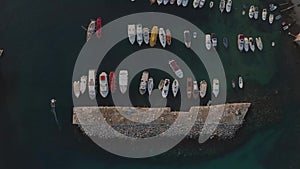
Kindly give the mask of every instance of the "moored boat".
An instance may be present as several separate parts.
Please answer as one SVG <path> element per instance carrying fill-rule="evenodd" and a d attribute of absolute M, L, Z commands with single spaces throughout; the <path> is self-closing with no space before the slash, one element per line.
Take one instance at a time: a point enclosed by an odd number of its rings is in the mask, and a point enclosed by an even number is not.
<path fill-rule="evenodd" d="M 81 76 L 80 83 L 80 90 L 81 94 L 84 94 L 86 90 L 87 82 L 87 76 Z"/>
<path fill-rule="evenodd" d="M 160 82 L 158 86 L 158 89 L 161 90 L 163 89 L 164 84 L 164 80 L 160 80 Z"/>
<path fill-rule="evenodd" d="M 254 11 L 254 19 L 258 19 L 259 11 L 258 12 L 258 8 L 259 7 L 255 6 Z"/>
<path fill-rule="evenodd" d="M 163 0 L 163 4 L 166 5 L 169 3 L 169 0 Z"/>
<path fill-rule="evenodd" d="M 244 84 L 242 76 L 239 76 L 238 79 L 239 83 L 239 87 L 241 90 L 244 86 Z"/>
<path fill-rule="evenodd" d="M 149 72 L 145 71 L 144 71 L 142 75 L 140 84 L 139 88 L 139 92 L 142 96 L 143 95 L 146 93 L 148 80 L 149 76 Z"/>
<path fill-rule="evenodd" d="M 257 37 L 259 38 L 256 38 L 256 43 L 257 47 L 260 51 L 263 50 L 263 45 L 261 37 Z"/>
<path fill-rule="evenodd" d="M 212 92 L 214 96 L 214 97 L 218 97 L 219 93 L 219 80 L 215 78 L 213 80 L 213 92 Z"/>
<path fill-rule="evenodd" d="M 214 4 L 214 2 L 212 1 L 210 1 L 209 8 L 213 8 Z"/>
<path fill-rule="evenodd" d="M 231 83 L 233 89 L 236 87 L 235 80 L 232 80 Z"/>
<path fill-rule="evenodd" d="M 170 80 L 169 79 L 165 79 L 164 81 L 164 85 L 162 91 L 162 97 L 165 98 L 168 96 L 169 88 L 170 84 Z"/>
<path fill-rule="evenodd" d="M 87 30 L 86 41 L 90 40 L 90 39 L 95 32 L 96 26 L 96 21 L 95 20 L 91 20 L 90 22 Z"/>
<path fill-rule="evenodd" d="M 100 95 L 104 98 L 106 98 L 109 92 L 108 83 L 107 74 L 104 72 L 102 72 L 99 76 L 99 87 Z"/>
<path fill-rule="evenodd" d="M 204 80 L 203 79 L 200 83 L 200 97 L 203 98 L 205 97 L 207 90 L 207 82 Z"/>
<path fill-rule="evenodd" d="M 274 20 L 274 15 L 273 14 L 269 14 L 269 23 L 272 24 Z"/>
<path fill-rule="evenodd" d="M 199 90 L 197 81 L 193 81 L 193 97 L 194 99 L 198 99 L 199 97 Z"/>
<path fill-rule="evenodd" d="M 128 37 L 131 44 L 134 44 L 136 35 L 136 29 L 134 24 L 130 24 L 132 25 L 128 25 Z"/>
<path fill-rule="evenodd" d="M 211 38 L 210 34 L 206 34 L 205 37 L 206 48 L 209 50 L 211 49 Z"/>
<path fill-rule="evenodd" d="M 150 35 L 149 28 L 145 28 L 147 27 L 143 28 L 143 37 L 145 44 L 148 44 L 149 43 Z"/>
<path fill-rule="evenodd" d="M 199 6 L 200 2 L 200 0 L 194 0 L 193 3 L 193 7 L 196 8 Z"/>
<path fill-rule="evenodd" d="M 249 50 L 249 39 L 246 37 L 244 37 L 244 49 L 247 53 Z"/>
<path fill-rule="evenodd" d="M 89 96 L 91 100 L 95 99 L 96 95 L 95 86 L 95 80 L 96 76 L 95 74 L 95 70 L 89 70 L 88 78 L 89 80 L 88 79 L 88 84 Z"/>
<path fill-rule="evenodd" d="M 225 0 L 220 0 L 219 9 L 222 14 L 225 8 Z"/>
<path fill-rule="evenodd" d="M 173 5 L 174 4 L 176 0 L 170 0 L 170 4 Z"/>
<path fill-rule="evenodd" d="M 228 38 L 226 37 L 224 37 L 223 40 L 223 44 L 225 48 L 228 48 L 229 44 L 228 42 Z"/>
<path fill-rule="evenodd" d="M 111 93 L 114 93 L 116 89 L 116 78 L 114 70 L 113 72 L 112 70 L 109 74 L 109 81 L 110 89 Z"/>
<path fill-rule="evenodd" d="M 269 9 L 271 12 L 277 9 L 277 6 L 274 4 L 269 4 Z"/>
<path fill-rule="evenodd" d="M 80 82 L 78 81 L 74 81 L 73 83 L 73 87 L 74 95 L 77 97 L 75 98 L 79 98 L 80 94 Z"/>
<path fill-rule="evenodd" d="M 157 1 L 155 0 L 150 0 L 150 3 L 151 5 L 155 3 Z"/>
<path fill-rule="evenodd" d="M 179 83 L 177 79 L 175 79 L 172 84 L 172 92 L 174 97 L 176 97 L 179 89 Z"/>
<path fill-rule="evenodd" d="M 187 97 L 190 99 L 192 95 L 193 84 L 192 79 L 193 78 L 189 77 L 187 79 L 187 90 L 186 88 L 187 93 Z"/>
<path fill-rule="evenodd" d="M 249 37 L 249 45 L 252 52 L 256 51 L 255 50 L 255 43 L 253 38 L 251 37 Z"/>
<path fill-rule="evenodd" d="M 126 93 L 128 84 L 128 71 L 126 70 L 120 70 L 119 75 L 119 87 L 122 94 Z"/>
<path fill-rule="evenodd" d="M 191 46 L 191 35 L 189 30 L 185 30 L 184 33 L 184 41 L 187 48 L 190 48 Z"/>
<path fill-rule="evenodd" d="M 96 35 L 99 39 L 101 37 L 102 33 L 102 20 L 100 16 L 99 18 L 98 16 L 97 20 L 96 24 L 97 22 L 96 27 Z"/>
<path fill-rule="evenodd" d="M 163 0 L 157 0 L 157 4 L 159 5 L 163 3 Z"/>
<path fill-rule="evenodd" d="M 151 95 L 153 90 L 154 85 L 154 81 L 152 77 L 150 77 L 148 81 L 147 87 L 148 91 L 148 94 Z"/>
<path fill-rule="evenodd" d="M 156 44 L 158 32 L 158 27 L 157 26 L 153 26 L 152 30 L 151 30 L 150 45 L 152 47 L 154 47 Z"/>
<path fill-rule="evenodd" d="M 171 45 L 172 35 L 171 36 L 171 31 L 168 29 L 166 29 L 166 40 L 168 45 Z"/>
<path fill-rule="evenodd" d="M 254 5 L 251 5 L 249 9 L 249 11 L 248 15 L 251 20 L 254 16 L 255 9 Z"/>
<path fill-rule="evenodd" d="M 265 7 L 262 12 L 262 20 L 265 21 L 267 16 L 267 9 Z"/>
<path fill-rule="evenodd" d="M 217 46 L 217 35 L 214 33 L 212 33 L 211 36 L 212 46 L 216 48 Z"/>
<path fill-rule="evenodd" d="M 244 35 L 242 34 L 238 34 L 238 40 L 237 45 L 238 43 L 238 49 L 241 51 L 243 51 L 244 47 Z"/>
<path fill-rule="evenodd" d="M 175 60 L 170 60 L 169 62 L 169 66 L 170 66 L 172 70 L 178 78 L 183 78 L 183 72 L 178 65 Z"/>
<path fill-rule="evenodd" d="M 228 0 L 226 4 L 226 11 L 228 14 L 231 10 L 232 6 L 232 0 Z"/>
<path fill-rule="evenodd" d="M 199 7 L 200 8 L 202 8 L 205 4 L 205 0 L 200 0 Z"/>
<path fill-rule="evenodd" d="M 178 6 L 182 5 L 182 0 L 177 0 L 177 4 Z"/>
<path fill-rule="evenodd" d="M 182 0 L 182 6 L 185 7 L 188 5 L 189 0 Z"/>
<path fill-rule="evenodd" d="M 140 47 L 143 41 L 143 31 L 142 24 L 137 24 L 136 26 L 137 38 L 137 42 L 139 45 Z"/>
<path fill-rule="evenodd" d="M 166 46 L 166 34 L 163 28 L 159 28 L 159 39 L 162 46 L 164 49 Z"/>

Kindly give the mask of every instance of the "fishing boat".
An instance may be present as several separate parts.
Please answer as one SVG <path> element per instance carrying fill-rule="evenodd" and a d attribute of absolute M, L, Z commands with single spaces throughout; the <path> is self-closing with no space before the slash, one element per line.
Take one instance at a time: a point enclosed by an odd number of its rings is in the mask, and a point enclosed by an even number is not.
<path fill-rule="evenodd" d="M 96 23 L 96 35 L 99 39 L 101 37 L 102 33 L 102 21 L 101 17 L 98 17 Z"/>
<path fill-rule="evenodd" d="M 255 6 L 254 11 L 254 19 L 256 19 L 257 21 L 259 13 L 258 8 L 259 7 Z"/>
<path fill-rule="evenodd" d="M 152 77 L 150 77 L 148 81 L 147 87 L 148 89 L 148 94 L 151 95 L 153 90 L 154 85 L 154 81 Z"/>
<path fill-rule="evenodd" d="M 238 46 L 238 49 L 241 51 L 243 51 L 244 47 L 244 35 L 242 34 L 238 34 L 238 44 L 237 42 Z"/>
<path fill-rule="evenodd" d="M 164 81 L 164 85 L 162 91 L 162 97 L 165 98 L 168 96 L 169 88 L 170 84 L 170 80 L 169 79 L 165 79 Z"/>
<path fill-rule="evenodd" d="M 159 5 L 163 3 L 163 0 L 157 0 L 157 4 Z"/>
<path fill-rule="evenodd" d="M 184 33 L 184 41 L 187 48 L 190 48 L 191 46 L 191 38 L 190 31 L 189 30 L 185 30 Z"/>
<path fill-rule="evenodd" d="M 273 14 L 269 14 L 269 24 L 272 24 L 274 20 L 274 15 Z"/>
<path fill-rule="evenodd" d="M 145 44 L 148 44 L 149 43 L 150 35 L 149 28 L 145 28 L 147 27 L 143 28 L 143 37 Z"/>
<path fill-rule="evenodd" d="M 166 46 L 166 34 L 163 28 L 159 28 L 159 39 L 162 46 L 164 49 Z"/>
<path fill-rule="evenodd" d="M 239 84 L 239 88 L 242 89 L 244 85 L 243 79 L 242 76 L 239 76 L 238 78 Z"/>
<path fill-rule="evenodd" d="M 157 26 L 153 26 L 152 30 L 151 30 L 150 45 L 152 47 L 154 47 L 156 44 L 158 32 L 158 27 Z"/>
<path fill-rule="evenodd" d="M 104 72 L 102 72 L 99 76 L 99 87 L 100 95 L 104 98 L 106 98 L 109 92 L 108 83 L 107 74 Z"/>
<path fill-rule="evenodd" d="M 87 76 L 81 76 L 80 83 L 80 90 L 81 94 L 84 94 L 86 90 L 87 82 Z"/>
<path fill-rule="evenodd" d="M 111 93 L 114 93 L 116 89 L 116 78 L 114 70 L 113 72 L 112 70 L 109 74 L 109 81 L 110 89 Z"/>
<path fill-rule="evenodd" d="M 96 76 L 95 74 L 95 70 L 89 70 L 88 79 L 89 79 L 88 82 L 88 87 L 90 100 L 91 98 L 92 100 L 95 99 L 96 95 L 95 86 L 95 80 Z"/>
<path fill-rule="evenodd" d="M 74 95 L 77 97 L 75 98 L 79 98 L 80 94 L 80 81 L 74 81 L 73 83 L 73 87 Z"/>
<path fill-rule="evenodd" d="M 158 89 L 161 90 L 163 89 L 164 85 L 164 80 L 160 80 L 160 82 L 158 86 Z"/>
<path fill-rule="evenodd" d="M 212 46 L 216 48 L 217 46 L 217 37 L 215 33 L 213 33 L 211 34 Z"/>
<path fill-rule="evenodd" d="M 170 4 L 173 5 L 174 4 L 176 0 L 170 0 Z"/>
<path fill-rule="evenodd" d="M 232 0 L 228 0 L 226 4 L 226 11 L 228 14 L 231 10 L 232 6 Z"/>
<path fill-rule="evenodd" d="M 177 4 L 178 6 L 182 5 L 182 0 L 177 0 Z"/>
<path fill-rule="evenodd" d="M 205 0 L 200 0 L 199 8 L 202 8 L 205 4 Z"/>
<path fill-rule="evenodd" d="M 205 37 L 206 48 L 209 50 L 211 49 L 211 38 L 210 34 L 206 34 Z"/>
<path fill-rule="evenodd" d="M 203 79 L 200 83 L 200 97 L 203 98 L 205 97 L 207 90 L 207 82 L 204 80 Z"/>
<path fill-rule="evenodd" d="M 246 37 L 244 37 L 244 49 L 247 53 L 249 50 L 249 39 Z"/>
<path fill-rule="evenodd" d="M 278 7 L 274 4 L 269 4 L 269 9 L 271 12 L 276 10 L 277 8 Z"/>
<path fill-rule="evenodd" d="M 198 99 L 199 97 L 199 90 L 197 81 L 193 81 L 193 97 L 194 99 Z"/>
<path fill-rule="evenodd" d="M 259 38 L 256 38 L 256 43 L 257 47 L 260 51 L 263 50 L 263 45 L 261 37 L 257 37 Z"/>
<path fill-rule="evenodd" d="M 183 78 L 183 72 L 177 64 L 175 60 L 170 60 L 169 62 L 169 66 L 170 66 L 172 70 L 178 78 Z"/>
<path fill-rule="evenodd" d="M 187 90 L 186 88 L 187 93 L 187 97 L 190 99 L 192 95 L 193 84 L 192 79 L 193 78 L 189 77 L 187 79 Z"/>
<path fill-rule="evenodd" d="M 172 38 L 171 31 L 168 29 L 166 29 L 166 40 L 168 45 L 169 45 L 170 47 Z"/>
<path fill-rule="evenodd" d="M 253 38 L 251 37 L 249 37 L 249 45 L 252 52 L 256 51 L 255 50 L 255 43 Z"/>
<path fill-rule="evenodd" d="M 249 11 L 248 15 L 251 20 L 254 16 L 255 9 L 254 5 L 251 5 L 249 9 Z"/>
<path fill-rule="evenodd" d="M 262 20 L 265 21 L 267 16 L 267 9 L 265 7 L 262 12 Z"/>
<path fill-rule="evenodd" d="M 218 97 L 219 93 L 219 80 L 215 78 L 213 80 L 213 92 L 212 92 L 214 96 L 214 97 Z"/>
<path fill-rule="evenodd" d="M 137 29 L 136 27 L 137 37 L 137 42 L 139 45 L 140 47 L 143 41 L 143 31 L 142 24 L 138 24 L 136 25 Z"/>
<path fill-rule="evenodd" d="M 200 2 L 200 0 L 194 0 L 193 3 L 193 7 L 196 8 L 199 6 Z"/>
<path fill-rule="evenodd" d="M 149 76 L 149 73 L 146 71 L 144 71 L 142 75 L 140 84 L 139 88 L 139 92 L 142 96 L 143 95 L 146 93 L 148 80 Z"/>
<path fill-rule="evenodd" d="M 228 42 L 228 38 L 226 37 L 224 37 L 223 40 L 223 44 L 225 48 L 228 48 L 229 44 Z"/>
<path fill-rule="evenodd" d="M 231 83 L 233 89 L 235 89 L 236 86 L 235 81 L 236 80 L 232 80 Z"/>
<path fill-rule="evenodd" d="M 122 94 L 126 93 L 128 84 L 128 71 L 126 70 L 120 70 L 119 75 L 119 84 L 120 90 Z"/>
<path fill-rule="evenodd" d="M 87 30 L 86 41 L 90 40 L 90 39 L 94 33 L 96 28 L 96 21 L 95 20 L 91 20 L 90 22 Z"/>
<path fill-rule="evenodd" d="M 210 1 L 209 8 L 211 8 L 212 9 L 214 5 L 214 2 L 212 1 Z"/>
<path fill-rule="evenodd" d="M 135 40 L 136 33 L 136 29 L 134 24 L 130 24 L 132 25 L 128 25 L 128 37 L 131 44 L 134 44 Z"/>
<path fill-rule="evenodd" d="M 225 8 L 225 0 L 221 0 L 219 5 L 219 9 L 222 14 Z"/>
<path fill-rule="evenodd" d="M 150 0 L 150 3 L 151 5 L 155 3 L 157 1 L 155 0 Z"/>
<path fill-rule="evenodd" d="M 175 79 L 172 84 L 172 92 L 174 97 L 176 97 L 179 89 L 179 83 L 177 79 Z"/>
<path fill-rule="evenodd" d="M 189 0 L 182 0 L 182 6 L 185 7 L 188 5 Z"/>
<path fill-rule="evenodd" d="M 166 5 L 169 3 L 169 0 L 163 0 L 163 4 Z"/>

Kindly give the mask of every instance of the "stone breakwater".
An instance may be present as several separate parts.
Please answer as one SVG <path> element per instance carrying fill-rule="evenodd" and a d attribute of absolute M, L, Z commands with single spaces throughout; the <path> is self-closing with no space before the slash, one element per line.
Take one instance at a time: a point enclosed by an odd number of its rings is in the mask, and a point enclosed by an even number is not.
<path fill-rule="evenodd" d="M 234 137 L 235 133 L 241 126 L 243 124 L 244 118 L 251 104 L 252 103 L 234 103 L 228 104 L 206 106 L 199 106 L 191 107 L 189 112 L 172 112 L 169 107 L 163 108 L 151 108 L 129 107 L 73 107 L 73 124 L 80 126 L 86 135 L 106 139 L 113 139 L 117 138 L 122 134 L 131 137 L 146 138 L 155 136 L 164 132 L 164 137 L 173 137 L 185 135 L 189 138 L 198 138 L 200 133 L 204 134 L 208 134 L 212 137 L 216 136 L 220 138 L 225 139 Z M 185 131 L 184 124 L 186 122 L 193 122 L 193 126 L 187 135 Z M 106 129 L 111 127 L 115 130 L 111 132 Z M 166 132 L 171 126 L 172 128 L 172 132 Z M 175 121 L 179 116 L 182 121 Z"/>

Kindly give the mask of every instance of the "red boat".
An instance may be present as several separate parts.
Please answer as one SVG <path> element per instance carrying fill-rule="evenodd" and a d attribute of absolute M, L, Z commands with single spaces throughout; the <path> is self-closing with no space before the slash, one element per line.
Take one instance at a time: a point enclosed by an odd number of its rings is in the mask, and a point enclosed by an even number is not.
<path fill-rule="evenodd" d="M 102 32 L 101 31 L 102 25 L 102 21 L 101 17 L 99 17 L 97 18 L 96 27 L 96 35 L 99 39 L 101 36 Z"/>
<path fill-rule="evenodd" d="M 115 72 L 113 71 L 112 70 L 109 74 L 109 80 L 110 90 L 113 94 L 115 92 L 116 88 L 116 81 Z"/>

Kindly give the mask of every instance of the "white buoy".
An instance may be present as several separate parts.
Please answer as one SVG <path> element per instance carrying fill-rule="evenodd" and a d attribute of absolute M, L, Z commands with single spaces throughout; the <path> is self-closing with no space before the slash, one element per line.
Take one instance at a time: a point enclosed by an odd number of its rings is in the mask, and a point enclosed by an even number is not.
<path fill-rule="evenodd" d="M 273 41 L 271 44 L 272 48 L 273 47 L 275 46 L 275 42 Z"/>

